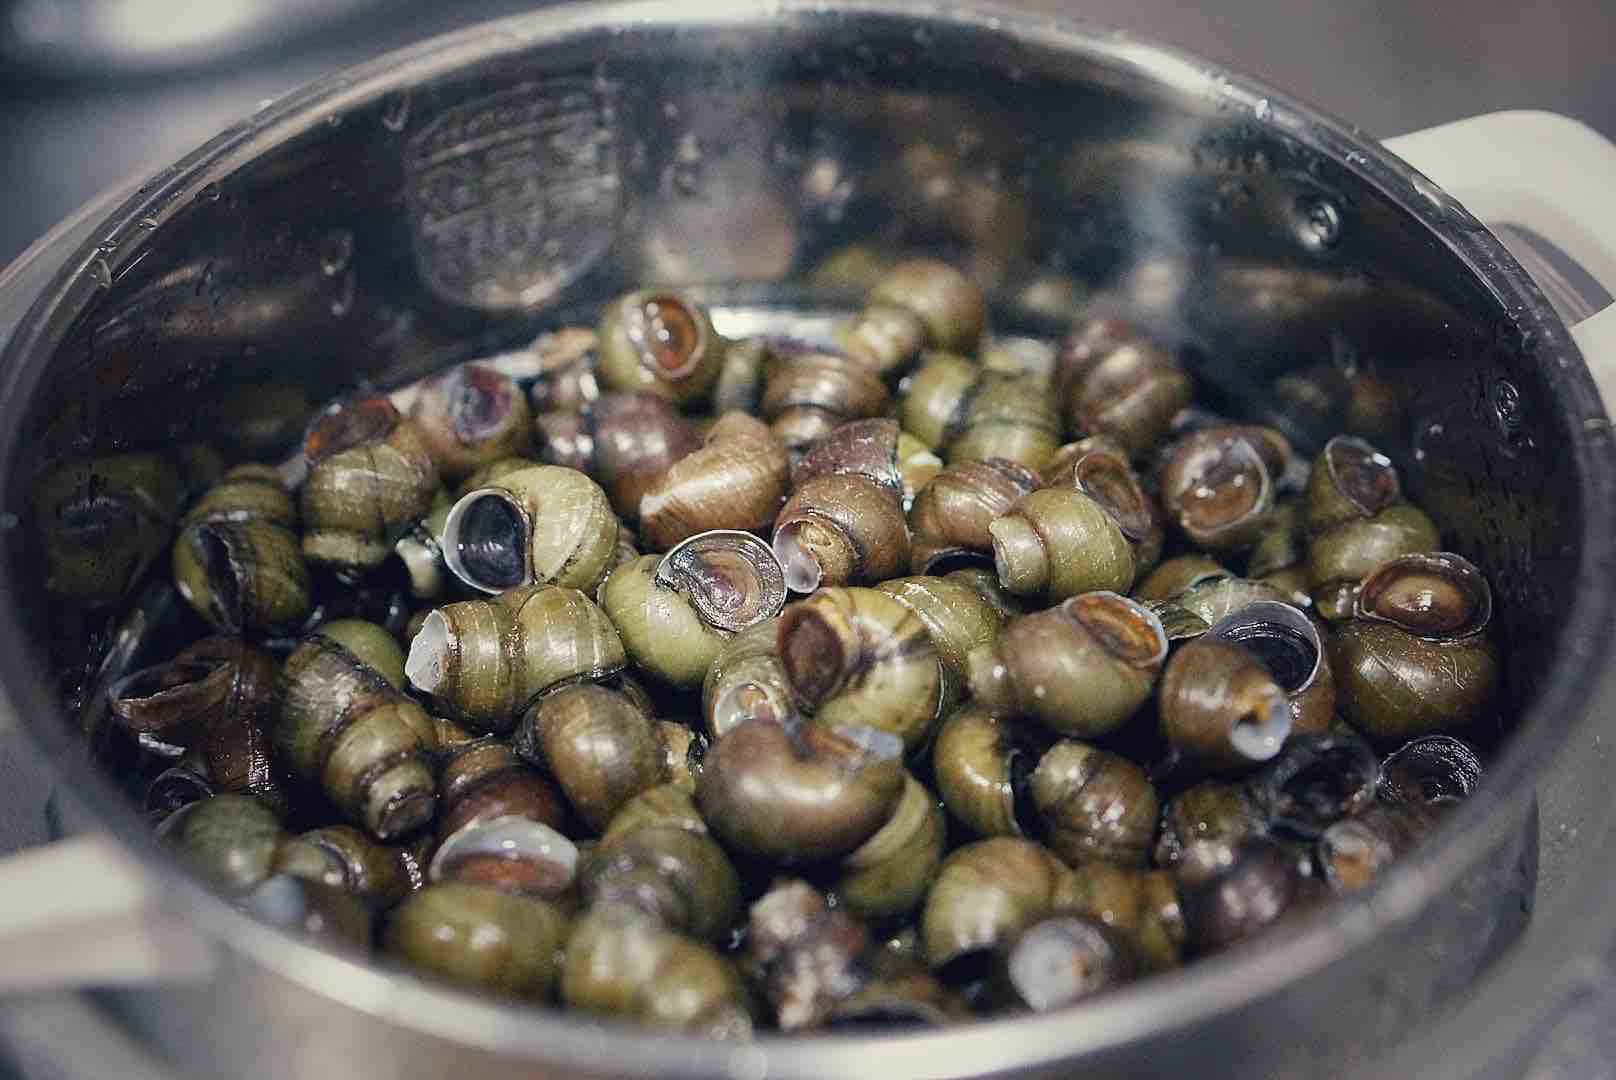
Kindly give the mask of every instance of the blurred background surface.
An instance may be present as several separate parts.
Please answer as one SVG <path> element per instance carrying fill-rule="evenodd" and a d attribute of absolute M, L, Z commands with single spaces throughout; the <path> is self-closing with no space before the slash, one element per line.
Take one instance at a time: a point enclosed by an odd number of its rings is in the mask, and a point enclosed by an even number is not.
<path fill-rule="evenodd" d="M 0 209 L 0 265 L 6 264 L 49 227 L 99 191 L 131 175 L 152 173 L 266 101 L 326 72 L 468 23 L 544 6 L 531 0 L 149 0 L 0 0 L 0 171 L 7 195 Z M 1616 66 L 1608 62 L 1616 36 L 1616 5 L 1609 0 L 1466 0 L 1461 4 L 1409 4 L 1404 0 L 1245 0 L 1201 5 L 1165 0 L 1000 0 L 1003 7 L 1078 18 L 1125 28 L 1197 51 L 1205 57 L 1261 77 L 1382 137 L 1502 107 L 1533 107 L 1565 112 L 1616 138 Z"/>

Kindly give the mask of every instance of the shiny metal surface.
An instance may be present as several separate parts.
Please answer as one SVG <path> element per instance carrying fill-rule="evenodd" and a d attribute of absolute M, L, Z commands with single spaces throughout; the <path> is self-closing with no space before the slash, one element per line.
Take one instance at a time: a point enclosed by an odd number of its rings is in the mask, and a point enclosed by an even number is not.
<path fill-rule="evenodd" d="M 1482 788 L 1433 845 L 1377 889 L 1263 941 L 1066 1014 L 909 1035 L 764 1040 L 735 1048 L 628 1032 L 451 992 L 380 966 L 318 952 L 248 920 L 175 869 L 113 786 L 84 760 L 30 649 L 0 649 L 3 704 L 91 816 L 162 869 L 177 912 L 217 945 L 218 973 L 205 983 L 103 995 L 97 1000 L 188 1073 L 526 1074 L 799 1076 L 861 1072 L 874 1058 L 893 1076 L 1170 1071 L 1295 1075 L 1371 1065 L 1480 980 L 1523 931 L 1531 938 L 1579 889 L 1611 808 L 1596 773 L 1611 624 L 1611 595 L 1576 583 L 1609 579 L 1616 489 L 1609 425 L 1558 317 L 1497 240 L 1451 200 L 1344 126 L 1249 80 L 1125 36 L 953 8 L 921 18 L 886 3 L 787 4 L 768 16 L 738 1 L 687 14 L 653 5 L 561 10 L 472 30 L 319 84 L 229 132 L 94 224 L 12 338 L 0 379 L 7 465 L 0 501 L 23 523 L 33 482 L 52 463 L 123 449 L 223 437 L 240 427 L 226 403 L 294 386 L 310 406 L 360 378 L 391 387 L 452 360 L 503 348 L 637 280 L 689 282 L 746 305 L 840 305 L 857 283 L 806 273 L 852 242 L 946 250 L 993 286 L 999 326 L 1037 331 L 1052 283 L 1099 309 L 1127 310 L 1180 341 L 1229 409 L 1282 423 L 1304 445 L 1333 428 L 1335 402 L 1310 412 L 1283 407 L 1273 385 L 1282 373 L 1319 364 L 1381 376 L 1394 387 L 1382 437 L 1411 461 L 1410 487 L 1496 584 L 1511 652 L 1510 691 L 1522 728 Z M 69 692 L 86 678 L 107 613 L 68 610 L 28 573 L 29 529 L 14 527 L 0 583 L 0 638 L 49 647 Z M 1532 796 L 1557 747 L 1567 768 L 1545 785 L 1541 858 Z M 1525 928 L 1537 868 L 1539 916 Z"/>

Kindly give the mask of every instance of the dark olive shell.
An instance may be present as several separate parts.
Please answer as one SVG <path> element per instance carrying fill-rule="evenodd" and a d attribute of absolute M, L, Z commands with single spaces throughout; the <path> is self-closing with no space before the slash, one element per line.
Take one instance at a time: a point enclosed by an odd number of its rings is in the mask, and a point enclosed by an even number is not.
<path fill-rule="evenodd" d="M 1336 821 L 1363 812 L 1374 802 L 1378 787 L 1379 761 L 1370 746 L 1356 733 L 1344 732 L 1292 736 L 1276 756 L 1248 781 L 1253 797 L 1272 826 L 1304 839 L 1314 839 Z"/>
<path fill-rule="evenodd" d="M 1475 748 L 1462 740 L 1444 735 L 1430 735 L 1413 739 L 1388 755 L 1379 767 L 1379 797 L 1386 802 L 1428 804 L 1444 800 L 1461 800 L 1468 797 L 1480 782 L 1483 770 L 1481 759 Z"/>
<path fill-rule="evenodd" d="M 691 297 L 675 290 L 654 288 L 633 292 L 612 301 L 604 310 L 598 332 L 599 359 L 596 373 L 601 382 L 613 390 L 649 392 L 684 406 L 697 404 L 708 394 L 718 374 L 724 346 L 704 308 Z"/>
<path fill-rule="evenodd" d="M 541 460 L 585 471 L 604 488 L 616 513 L 626 522 L 636 521 L 642 496 L 659 482 L 673 464 L 697 449 L 701 443 L 693 424 L 663 398 L 647 393 L 605 393 L 582 412 L 542 414 L 536 421 Z"/>
<path fill-rule="evenodd" d="M 1434 640 L 1459 640 L 1481 634 L 1490 623 L 1492 608 L 1491 588 L 1481 571 L 1466 559 L 1449 552 L 1407 555 L 1391 560 L 1363 580 L 1355 602 L 1358 616 L 1388 622 L 1422 637 Z"/>
<path fill-rule="evenodd" d="M 1401 500 L 1402 494 L 1398 472 L 1390 459 L 1364 440 L 1353 436 L 1338 435 L 1327 443 L 1313 464 L 1304 500 L 1304 524 L 1311 534 L 1320 535 L 1352 520 L 1371 518 Z"/>
<path fill-rule="evenodd" d="M 980 461 L 962 461 L 948 465 L 917 493 L 908 513 L 913 536 L 913 562 L 916 573 L 930 573 L 943 564 L 974 557 L 991 562 L 992 542 L 989 526 L 997 518 L 1009 512 L 1018 501 L 1038 488 L 1038 477 L 1023 466 L 1000 458 Z"/>
<path fill-rule="evenodd" d="M 924 323 L 930 347 L 952 351 L 971 351 L 975 349 L 986 326 L 987 308 L 982 291 L 967 275 L 952 266 L 935 259 L 913 258 L 898 263 L 880 273 L 867 298 L 867 305 L 890 304 L 910 310 Z"/>
<path fill-rule="evenodd" d="M 1056 364 L 1056 385 L 1067 433 L 1072 437 L 1103 435 L 1116 440 L 1130 454 L 1138 457 L 1160 441 L 1175 415 L 1190 402 L 1194 386 L 1171 352 L 1138 328 L 1118 320 L 1094 319 L 1078 327 L 1064 340 Z"/>
<path fill-rule="evenodd" d="M 676 462 L 642 498 L 639 510 L 641 537 L 650 550 L 664 550 L 696 534 L 715 529 L 765 531 L 772 525 L 786 493 L 789 461 L 783 444 L 760 420 L 733 411 L 720 417 L 699 449 Z"/>

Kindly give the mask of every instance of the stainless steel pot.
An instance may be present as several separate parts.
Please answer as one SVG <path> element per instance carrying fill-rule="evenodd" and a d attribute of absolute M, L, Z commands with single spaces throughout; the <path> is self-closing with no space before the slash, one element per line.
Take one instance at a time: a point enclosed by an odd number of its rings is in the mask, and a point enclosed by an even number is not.
<path fill-rule="evenodd" d="M 1616 284 L 1616 221 L 1607 208 L 1616 148 L 1572 122 L 1539 114 L 1495 114 L 1378 146 L 1350 127 L 1248 79 L 1127 36 L 952 5 L 918 14 L 895 2 L 728 3 L 561 8 L 449 36 L 319 83 L 264 110 L 150 182 L 89 207 L 0 276 L 0 333 L 14 324 L 0 373 L 1 521 L 9 541 L 0 573 L 0 713 L 91 831 L 0 867 L 0 985 L 19 991 L 87 985 L 78 1016 L 127 1031 L 157 1069 L 192 1074 L 809 1076 L 1124 1073 L 1303 1075 L 1415 1061 L 1420 1075 L 1473 1074 L 1478 1061 L 1521 1060 L 1570 996 L 1597 1001 L 1605 970 L 1568 959 L 1609 945 L 1609 771 L 1616 453 L 1595 378 L 1616 393 L 1616 307 L 1570 328 L 1479 215 L 1551 242 L 1608 288 Z M 78 605 L 43 586 L 29 504 L 42 475 L 60 461 L 200 439 L 271 447 L 326 395 L 360 380 L 393 387 L 447 362 L 504 348 L 636 281 L 701 284 L 735 321 L 845 306 L 864 245 L 940 249 L 969 264 L 994 291 L 997 325 L 1035 332 L 1059 324 L 1048 298 L 1128 310 L 1180 340 L 1229 410 L 1279 423 L 1306 446 L 1339 421 L 1340 400 L 1287 396 L 1279 377 L 1309 367 L 1376 376 L 1385 389 L 1382 438 L 1408 461 L 1408 482 L 1457 547 L 1483 565 L 1501 596 L 1513 733 L 1481 790 L 1428 846 L 1372 891 L 1239 949 L 1067 1013 L 924 1033 L 784 1039 L 730 1047 L 624 1030 L 457 993 L 387 967 L 313 949 L 240 915 L 156 847 L 127 797 L 91 758 L 61 699 L 95 701 L 96 678 L 139 650 L 127 603 Z"/>

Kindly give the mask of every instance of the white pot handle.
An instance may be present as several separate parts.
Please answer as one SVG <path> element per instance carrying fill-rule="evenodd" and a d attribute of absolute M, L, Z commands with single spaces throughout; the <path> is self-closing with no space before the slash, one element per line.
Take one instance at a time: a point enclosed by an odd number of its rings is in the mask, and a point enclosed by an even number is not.
<path fill-rule="evenodd" d="M 1553 113 L 1521 110 L 1487 114 L 1388 139 L 1385 146 L 1430 178 L 1484 223 L 1520 225 L 1540 235 L 1572 258 L 1609 293 L 1616 295 L 1616 217 L 1611 200 L 1616 191 L 1616 145 L 1582 123 Z M 1589 366 L 1608 409 L 1616 400 L 1616 303 L 1571 327 L 1572 335 Z"/>
<path fill-rule="evenodd" d="M 164 910 L 158 882 L 108 836 L 93 833 L 75 836 L 0 859 L 0 951 L 7 959 L 0 967 L 0 993 L 204 979 L 214 970 L 214 948 Z"/>

